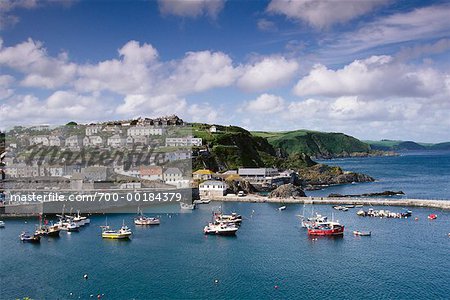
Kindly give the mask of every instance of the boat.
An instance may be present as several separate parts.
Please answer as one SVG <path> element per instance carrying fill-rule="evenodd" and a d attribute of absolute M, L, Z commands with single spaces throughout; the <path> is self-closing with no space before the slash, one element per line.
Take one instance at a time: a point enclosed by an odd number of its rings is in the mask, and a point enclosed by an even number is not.
<path fill-rule="evenodd" d="M 282 206 L 277 209 L 280 211 L 287 209 L 286 208 L 286 206 Z"/>
<path fill-rule="evenodd" d="M 111 230 L 109 226 L 108 225 L 104 226 L 100 226 L 102 227 L 102 238 L 109 239 L 129 239 L 132 234 L 132 232 L 125 224 L 123 220 L 123 224 L 122 227 L 118 230 Z"/>
<path fill-rule="evenodd" d="M 340 224 L 340 223 L 332 221 L 329 221 L 325 222 L 319 222 L 312 224 L 308 227 L 307 226 L 308 234 L 308 235 L 321 236 L 330 236 L 343 235 L 345 226 Z"/>
<path fill-rule="evenodd" d="M 362 209 L 357 212 L 357 215 L 360 216 L 366 217 L 366 216 L 370 217 L 385 218 L 406 218 L 411 217 L 412 213 L 413 212 L 409 210 L 405 210 L 402 212 L 392 212 L 388 210 L 374 210 L 373 208 L 369 208 L 368 212 L 363 210 Z"/>
<path fill-rule="evenodd" d="M 207 235 L 235 235 L 238 230 L 238 227 L 234 224 L 210 223 L 204 227 L 204 234 Z"/>
<path fill-rule="evenodd" d="M 42 225 L 42 218 L 40 215 L 39 221 L 39 225 L 35 231 L 35 235 L 44 236 L 55 237 L 59 237 L 59 236 L 61 229 L 58 225 L 51 224 L 49 225 L 47 220 L 44 221 L 44 223 L 46 224 Z"/>
<path fill-rule="evenodd" d="M 80 226 L 84 226 L 85 225 L 90 224 L 90 219 L 84 216 L 82 216 L 81 217 L 80 212 L 78 209 L 77 214 L 77 215 L 72 218 L 72 221 Z"/>
<path fill-rule="evenodd" d="M 231 215 L 224 215 L 223 213 L 219 212 L 214 212 L 213 215 L 213 221 L 214 223 L 231 224 L 229 223 L 234 224 L 238 226 L 241 224 L 242 220 L 242 216 L 236 213 L 232 213 Z"/>
<path fill-rule="evenodd" d="M 353 231 L 353 234 L 359 236 L 371 236 L 371 231 Z"/>
<path fill-rule="evenodd" d="M 307 228 L 313 224 L 319 222 L 319 223 L 324 222 L 325 222 L 329 219 L 328 218 L 327 216 L 323 216 L 320 214 L 316 213 L 315 215 L 308 218 L 306 218 L 302 215 L 298 215 L 298 216 L 301 220 L 301 227 L 303 228 Z"/>
<path fill-rule="evenodd" d="M 40 236 L 34 234 L 32 235 L 27 232 L 22 232 L 19 237 L 22 242 L 39 243 L 40 241 Z"/>
<path fill-rule="evenodd" d="M 208 204 L 212 201 L 209 199 L 200 199 L 199 200 L 195 200 L 194 199 L 193 204 Z"/>
<path fill-rule="evenodd" d="M 180 202 L 180 208 L 184 210 L 194 210 L 195 208 L 195 204 L 189 204 L 184 202 Z"/>
<path fill-rule="evenodd" d="M 437 215 L 435 214 L 430 214 L 428 217 L 428 219 L 433 220 L 437 219 Z"/>
<path fill-rule="evenodd" d="M 0 228 L 4 228 L 5 226 L 5 222 L 4 221 L 0 221 Z"/>
<path fill-rule="evenodd" d="M 148 217 L 144 215 L 143 215 L 142 211 L 139 210 L 139 207 L 138 209 L 138 216 L 134 218 L 134 221 L 135 225 L 159 225 L 160 223 L 160 218 Z"/>
<path fill-rule="evenodd" d="M 239 191 L 237 195 L 239 197 L 245 197 L 246 195 L 244 191 Z"/>
<path fill-rule="evenodd" d="M 346 206 L 342 206 L 338 205 L 340 206 L 333 206 L 334 209 L 342 211 L 348 211 L 348 208 Z"/>

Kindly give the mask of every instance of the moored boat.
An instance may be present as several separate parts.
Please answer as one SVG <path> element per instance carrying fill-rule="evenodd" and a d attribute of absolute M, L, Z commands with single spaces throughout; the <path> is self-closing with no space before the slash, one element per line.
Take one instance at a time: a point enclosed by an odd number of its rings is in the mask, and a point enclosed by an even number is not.
<path fill-rule="evenodd" d="M 144 215 L 143 215 L 142 211 L 139 210 L 139 207 L 138 209 L 138 216 L 134 218 L 134 221 L 135 225 L 159 225 L 160 223 L 160 218 L 148 217 Z"/>
<path fill-rule="evenodd" d="M 195 208 L 195 204 L 193 203 L 194 204 L 189 204 L 184 202 L 180 202 L 180 208 L 184 210 L 194 210 Z"/>
<path fill-rule="evenodd" d="M 308 234 L 309 235 L 326 236 L 343 235 L 345 226 L 340 224 L 340 223 L 332 221 L 328 221 L 326 222 L 319 222 L 315 223 L 308 227 L 307 226 Z"/>
<path fill-rule="evenodd" d="M 433 220 L 437 219 L 437 215 L 435 214 L 430 214 L 428 217 L 428 219 Z"/>
<path fill-rule="evenodd" d="M 129 239 L 132 234 L 132 231 L 126 226 L 124 222 L 123 223 L 122 227 L 118 230 L 111 230 L 109 226 L 108 225 L 104 226 L 102 226 L 102 238 L 109 239 Z"/>
<path fill-rule="evenodd" d="M 199 200 L 195 200 L 194 199 L 193 204 L 208 204 L 212 201 L 209 199 L 200 199 Z"/>
<path fill-rule="evenodd" d="M 236 213 L 232 213 L 231 215 L 225 215 L 220 212 L 216 212 L 214 213 L 213 214 L 213 221 L 219 223 L 230 223 L 234 224 L 238 226 L 241 224 L 242 220 L 242 216 Z"/>
<path fill-rule="evenodd" d="M 209 235 L 235 235 L 238 230 L 238 228 L 236 225 L 232 224 L 211 223 L 210 223 L 208 225 L 204 227 L 204 234 Z"/>
<path fill-rule="evenodd" d="M 287 209 L 286 208 L 286 206 L 282 206 L 277 209 L 280 211 Z"/>
<path fill-rule="evenodd" d="M 5 222 L 4 221 L 0 221 L 0 228 L 4 228 L 5 226 Z"/>
<path fill-rule="evenodd" d="M 353 234 L 359 236 L 371 236 L 371 231 L 353 231 Z"/>
<path fill-rule="evenodd" d="M 39 243 L 40 241 L 40 236 L 34 234 L 32 235 L 27 232 L 22 232 L 19 237 L 22 242 Z"/>

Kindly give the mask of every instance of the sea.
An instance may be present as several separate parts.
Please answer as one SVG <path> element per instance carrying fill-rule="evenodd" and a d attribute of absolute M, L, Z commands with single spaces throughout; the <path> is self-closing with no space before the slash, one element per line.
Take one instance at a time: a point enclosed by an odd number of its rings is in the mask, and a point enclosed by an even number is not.
<path fill-rule="evenodd" d="M 7 219 L 5 228 L 0 228 L 0 299 L 22 299 L 26 297 L 33 299 L 450 299 L 450 212 L 426 208 L 412 208 L 412 217 L 405 219 L 385 219 L 356 216 L 357 207 L 346 211 L 336 211 L 329 205 L 302 205 L 288 204 L 285 210 L 278 210 L 280 204 L 268 203 L 212 203 L 201 205 L 195 210 L 182 213 L 177 203 L 166 204 L 162 207 L 146 209 L 146 215 L 161 217 L 161 226 L 139 227 L 133 224 L 133 214 L 115 214 L 91 216 L 91 224 L 74 233 L 62 232 L 59 238 L 42 238 L 40 244 L 21 243 L 18 236 L 22 230 L 33 230 L 37 219 Z M 365 173 L 378 179 L 373 183 L 333 187 L 318 192 L 360 193 L 364 191 L 403 190 L 408 197 L 449 199 L 450 154 L 426 152 L 391 157 L 332 160 L 325 163 L 341 165 L 344 169 Z M 300 226 L 298 215 L 311 215 L 314 211 L 339 221 L 346 226 L 344 236 L 339 238 L 319 237 L 308 237 L 306 230 Z M 235 237 L 205 236 L 201 230 L 211 220 L 212 211 L 219 209 L 226 213 L 237 212 L 243 216 L 243 222 Z M 102 240 L 100 226 L 106 223 L 115 229 L 125 223 L 133 230 L 133 236 L 129 241 Z M 353 236 L 352 230 L 370 230 L 373 234 L 368 237 Z M 376 207 L 401 212 L 402 207 Z M 427 216 L 435 212 L 437 219 L 428 221 Z"/>

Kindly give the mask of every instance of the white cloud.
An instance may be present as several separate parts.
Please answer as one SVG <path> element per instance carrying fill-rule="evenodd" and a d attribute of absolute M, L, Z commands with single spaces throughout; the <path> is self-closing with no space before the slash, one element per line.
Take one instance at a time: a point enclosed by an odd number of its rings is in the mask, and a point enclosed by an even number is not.
<path fill-rule="evenodd" d="M 257 26 L 259 30 L 264 31 L 268 31 L 268 32 L 272 31 L 276 31 L 277 29 L 277 27 L 275 23 L 271 21 L 264 18 L 262 18 L 257 21 Z"/>
<path fill-rule="evenodd" d="M 199 122 L 216 123 L 218 122 L 220 118 L 220 114 L 223 114 L 222 108 L 213 107 L 208 103 L 205 103 L 201 104 L 194 104 L 190 105 L 187 111 L 189 115 L 190 120 L 194 122 Z"/>
<path fill-rule="evenodd" d="M 283 98 L 275 95 L 269 94 L 262 94 L 257 98 L 244 104 L 244 110 L 250 113 L 257 113 L 268 114 L 282 111 L 284 108 L 284 102 L 285 102 Z"/>
<path fill-rule="evenodd" d="M 195 18 L 204 15 L 206 15 L 214 19 L 215 19 L 222 9 L 224 8 L 225 0 L 162 0 L 158 0 L 159 8 L 161 14 L 166 15 L 172 15 L 180 17 L 186 17 Z"/>
<path fill-rule="evenodd" d="M 14 77 L 13 77 L 9 75 L 0 75 L 0 100 L 5 99 L 11 96 L 14 92 L 14 91 L 11 87 L 11 86 L 14 81 Z"/>
<path fill-rule="evenodd" d="M 179 99 L 176 95 L 170 94 L 159 95 L 155 96 L 142 94 L 133 94 L 125 96 L 123 103 L 117 107 L 115 112 L 120 115 L 128 117 L 150 116 L 152 117 L 183 112 L 186 108 L 187 104 L 185 99 Z"/>
<path fill-rule="evenodd" d="M 268 6 L 266 11 L 273 13 L 282 14 L 291 19 L 297 20 L 305 22 L 314 27 L 319 28 L 323 28 L 338 23 L 343 23 L 363 15 L 371 11 L 379 6 L 383 5 L 388 1 L 384 0 L 358 1 L 353 0 L 349 1 L 312 0 L 311 0 L 272 0 Z"/>
<path fill-rule="evenodd" d="M 266 57 L 254 64 L 245 66 L 243 70 L 243 74 L 238 81 L 238 86 L 244 90 L 253 91 L 261 91 L 280 86 L 287 83 L 295 74 L 299 67 L 298 63 L 294 60 L 287 60 L 286 58 L 278 56 L 274 56 L 270 57 Z"/>
<path fill-rule="evenodd" d="M 444 87 L 443 74 L 431 68 L 412 66 L 396 62 L 391 56 L 373 56 L 363 60 L 356 60 L 340 69 L 336 70 L 332 70 L 321 64 L 315 66 L 308 75 L 299 80 L 294 89 L 295 94 L 300 96 L 313 95 L 334 97 L 355 95 L 373 97 L 392 97 L 396 96 L 407 97 L 423 97 L 433 95 L 441 91 Z"/>
<path fill-rule="evenodd" d="M 28 40 L 11 47 L 4 47 L 0 42 L 0 65 L 3 65 L 26 74 L 25 78 L 22 80 L 21 84 L 28 87 L 42 87 L 50 89 L 56 88 L 65 85 L 73 79 L 77 70 L 77 66 L 73 63 L 68 62 L 67 54 L 63 52 L 57 57 L 50 57 L 47 53 L 47 51 L 40 42 L 36 42 L 29 38 Z"/>
<path fill-rule="evenodd" d="M 381 17 L 372 22 L 363 24 L 359 29 L 333 37 L 331 44 L 325 55 L 336 55 L 340 53 L 355 53 L 377 47 L 407 42 L 441 38 L 449 36 L 450 24 L 450 5 L 446 4 L 426 7 L 418 8 L 408 12 L 403 12 Z"/>
<path fill-rule="evenodd" d="M 434 43 L 420 44 L 410 47 L 404 47 L 395 55 L 396 59 L 404 60 L 408 60 L 418 58 L 426 55 L 430 55 L 442 53 L 450 49 L 450 39 L 448 38 L 438 40 Z"/>

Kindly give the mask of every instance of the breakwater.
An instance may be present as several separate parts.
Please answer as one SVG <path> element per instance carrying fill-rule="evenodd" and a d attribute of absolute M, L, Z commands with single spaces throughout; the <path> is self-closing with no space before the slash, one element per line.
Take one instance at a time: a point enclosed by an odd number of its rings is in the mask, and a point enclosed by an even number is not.
<path fill-rule="evenodd" d="M 347 204 L 354 205 L 379 206 L 390 206 L 413 207 L 423 207 L 450 210 L 450 200 L 437 200 L 415 199 L 369 198 L 342 198 L 320 197 L 306 197 L 284 198 L 271 198 L 255 195 L 248 195 L 244 197 L 232 196 L 216 196 L 211 198 L 212 201 L 235 202 L 271 203 L 294 204 L 303 204 L 326 205 L 343 205 Z"/>

